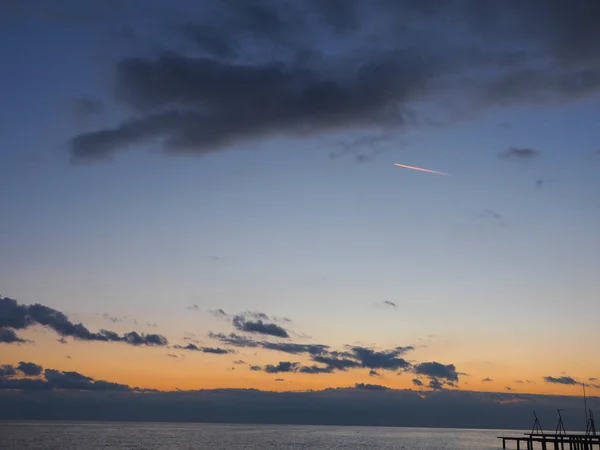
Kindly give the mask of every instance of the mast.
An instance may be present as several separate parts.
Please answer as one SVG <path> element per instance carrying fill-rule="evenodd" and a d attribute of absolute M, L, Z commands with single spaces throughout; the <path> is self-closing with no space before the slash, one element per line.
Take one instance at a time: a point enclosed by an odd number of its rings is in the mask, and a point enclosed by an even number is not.
<path fill-rule="evenodd" d="M 584 405 L 585 418 L 586 428 L 587 430 L 588 424 L 588 413 L 586 396 L 585 389 L 585 383 L 582 382 L 583 393 Z"/>

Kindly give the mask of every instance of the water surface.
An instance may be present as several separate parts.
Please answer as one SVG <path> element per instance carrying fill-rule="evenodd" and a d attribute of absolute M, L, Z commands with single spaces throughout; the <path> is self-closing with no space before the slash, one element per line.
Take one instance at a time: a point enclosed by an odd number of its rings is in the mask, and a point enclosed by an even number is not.
<path fill-rule="evenodd" d="M 363 427 L 209 424 L 117 422 L 0 422 L 0 449 L 71 450 L 81 449 L 86 450 L 108 449 L 129 450 L 189 450 L 193 449 L 212 450 L 252 450 L 271 449 L 292 450 L 327 449 L 436 450 L 488 450 L 501 448 L 501 443 L 496 437 L 503 434 L 514 434 L 514 431 L 419 428 Z"/>

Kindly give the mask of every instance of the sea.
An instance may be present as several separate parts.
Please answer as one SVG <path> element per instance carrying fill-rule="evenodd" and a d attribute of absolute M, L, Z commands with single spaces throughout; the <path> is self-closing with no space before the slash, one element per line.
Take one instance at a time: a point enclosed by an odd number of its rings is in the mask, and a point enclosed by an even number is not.
<path fill-rule="evenodd" d="M 130 450 L 186 450 L 191 449 L 214 450 L 261 450 L 265 449 L 290 450 L 330 449 L 334 450 L 392 450 L 489 450 L 501 448 L 501 442 L 495 437 L 523 432 L 494 430 L 376 427 L 311 426 L 175 423 L 98 422 L 0 421 L 0 449 L 17 450 L 94 450 L 107 449 Z"/>

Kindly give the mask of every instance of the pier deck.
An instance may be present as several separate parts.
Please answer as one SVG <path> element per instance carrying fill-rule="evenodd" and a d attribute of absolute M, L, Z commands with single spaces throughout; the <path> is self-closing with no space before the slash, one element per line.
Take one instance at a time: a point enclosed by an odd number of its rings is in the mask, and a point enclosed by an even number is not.
<path fill-rule="evenodd" d="M 502 448 L 506 449 L 507 442 L 515 442 L 517 450 L 534 450 L 535 448 L 543 450 L 600 450 L 600 435 L 589 435 L 572 433 L 566 434 L 549 434 L 527 433 L 523 436 L 501 436 L 497 438 L 502 440 Z"/>

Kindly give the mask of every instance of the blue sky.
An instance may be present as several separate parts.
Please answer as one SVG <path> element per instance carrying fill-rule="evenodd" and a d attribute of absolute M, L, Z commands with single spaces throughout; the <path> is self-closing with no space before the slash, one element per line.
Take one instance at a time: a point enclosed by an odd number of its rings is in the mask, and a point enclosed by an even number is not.
<path fill-rule="evenodd" d="M 42 3 L 31 2 L 29 11 L 6 13 L 0 21 L 1 61 L 0 162 L 4 171 L 0 181 L 2 220 L 0 240 L 0 290 L 23 304 L 40 303 L 66 313 L 94 329 L 108 326 L 100 314 L 133 318 L 140 324 L 157 322 L 160 332 L 176 342 L 184 330 L 205 336 L 208 331 L 228 331 L 228 325 L 208 312 L 219 307 L 231 315 L 250 310 L 288 318 L 297 337 L 336 346 L 356 343 L 380 349 L 429 341 L 414 357 L 452 363 L 483 379 L 486 361 L 501 365 L 499 374 L 519 372 L 541 375 L 526 355 L 536 352 L 547 375 L 566 373 L 581 378 L 599 375 L 600 367 L 585 356 L 597 338 L 600 238 L 597 231 L 600 218 L 600 160 L 599 97 L 594 85 L 578 96 L 543 88 L 540 99 L 505 97 L 506 105 L 484 104 L 466 87 L 435 91 L 401 103 L 416 112 L 416 123 L 377 124 L 370 119 L 331 128 L 315 124 L 310 130 L 274 129 L 257 137 L 241 138 L 204 154 L 164 152 L 160 141 L 130 142 L 104 160 L 75 161 L 69 146 L 75 136 L 112 128 L 146 112 L 132 109 L 114 94 L 115 66 L 120 59 L 135 56 L 152 61 L 164 49 L 194 58 L 197 51 L 172 28 L 188 22 L 201 23 L 203 16 L 186 5 L 163 15 L 131 2 L 124 11 L 115 6 L 79 7 L 92 18 L 66 16 L 67 5 L 47 2 L 49 14 L 41 14 Z M 315 38 L 325 52 L 361 54 L 357 33 L 341 38 Z M 396 162 L 448 172 L 450 177 L 415 172 L 393 166 Z M 511 149 L 532 149 L 536 156 L 504 159 L 498 155 Z M 508 42 L 516 49 L 534 45 L 554 56 L 537 35 L 522 43 Z M 435 54 L 439 42 L 433 38 L 423 44 L 423 55 Z M 546 72 L 575 70 L 580 66 L 559 62 Z M 364 27 L 376 27 L 383 8 Z M 250 45 L 240 60 L 254 61 Z M 544 352 L 554 347 L 563 363 Z M 258 115 L 265 104 L 250 105 Z M 598 61 L 584 60 L 595 71 Z M 505 68 L 491 67 L 494 77 Z M 383 307 L 387 299 L 397 307 Z"/>

